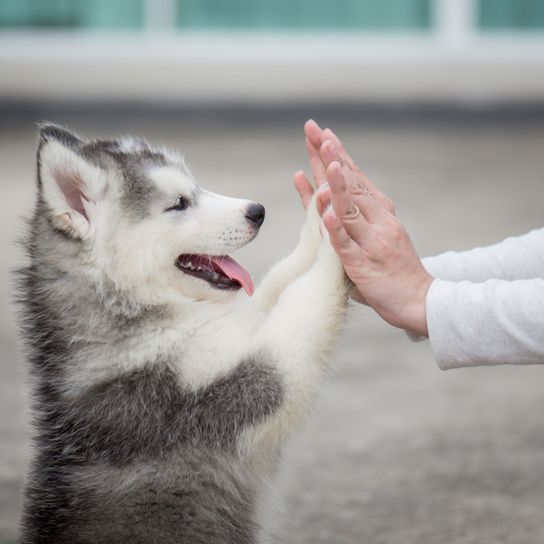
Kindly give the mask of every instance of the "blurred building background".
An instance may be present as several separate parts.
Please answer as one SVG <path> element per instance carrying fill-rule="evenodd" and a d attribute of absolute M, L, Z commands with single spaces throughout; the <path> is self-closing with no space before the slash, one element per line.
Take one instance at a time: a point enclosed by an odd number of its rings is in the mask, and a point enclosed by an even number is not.
<path fill-rule="evenodd" d="M 298 0 L 93 0 L 0 0 L 0 98 L 14 102 L 63 101 L 151 102 L 161 100 L 176 104 L 198 101 L 236 105 L 299 103 L 411 102 L 424 103 L 464 102 L 478 107 L 520 100 L 540 102 L 544 88 L 544 9 L 542 0 Z"/>
<path fill-rule="evenodd" d="M 422 255 L 488 244 L 544 225 L 544 0 L 0 0 L 0 441 L 0 544 L 15 543 L 20 507 L 20 491 L 29 455 L 28 399 L 24 395 L 24 345 L 17 345 L 12 271 L 25 260 L 16 242 L 34 200 L 36 122 L 45 119 L 65 123 L 89 137 L 134 133 L 184 151 L 198 181 L 212 190 L 263 202 L 268 216 L 258 239 L 237 255 L 258 282 L 272 263 L 292 249 L 303 215 L 290 182 L 293 171 L 307 167 L 301 125 L 309 115 L 336 130 L 361 166 L 396 203 L 399 214 Z M 362 306 L 352 305 L 348 329 L 333 363 L 337 370 L 323 390 L 312 418 L 288 448 L 280 480 L 285 503 L 274 542 L 290 544 L 482 544 L 536 544 L 544 541 L 544 422 L 544 367 L 474 369 L 444 373 L 437 370 L 428 343 L 413 344 Z"/>

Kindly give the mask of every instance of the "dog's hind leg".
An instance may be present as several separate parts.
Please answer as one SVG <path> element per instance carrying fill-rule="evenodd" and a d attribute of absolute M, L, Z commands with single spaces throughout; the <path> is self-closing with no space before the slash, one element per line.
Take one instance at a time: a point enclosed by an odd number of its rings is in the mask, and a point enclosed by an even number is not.
<path fill-rule="evenodd" d="M 319 228 L 321 221 L 317 208 L 314 196 L 309 204 L 305 223 L 301 232 L 298 244 L 292 253 L 277 263 L 267 274 L 253 295 L 253 300 L 259 309 L 268 312 L 275 305 L 284 289 L 295 280 L 310 269 L 316 259 L 321 239 Z"/>

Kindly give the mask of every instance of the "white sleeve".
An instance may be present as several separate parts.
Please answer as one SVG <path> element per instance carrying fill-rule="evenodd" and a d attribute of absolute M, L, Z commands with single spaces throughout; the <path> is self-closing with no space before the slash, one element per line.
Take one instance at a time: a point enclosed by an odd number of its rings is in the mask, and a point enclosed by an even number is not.
<path fill-rule="evenodd" d="M 447 252 L 437 256 L 424 258 L 422 261 L 425 267 L 432 276 L 439 279 L 451 281 L 463 281 L 480 282 L 490 279 L 517 280 L 521 279 L 544 278 L 544 227 L 518 237 L 510 237 L 499 243 L 488 247 L 481 247 L 461 252 Z"/>
<path fill-rule="evenodd" d="M 427 296 L 427 323 L 432 350 L 439 367 L 443 370 L 460 367 L 503 364 L 544 364 L 544 279 L 533 279 L 513 281 L 491 280 L 481 283 L 443 281 L 437 279 L 432 283 Z"/>

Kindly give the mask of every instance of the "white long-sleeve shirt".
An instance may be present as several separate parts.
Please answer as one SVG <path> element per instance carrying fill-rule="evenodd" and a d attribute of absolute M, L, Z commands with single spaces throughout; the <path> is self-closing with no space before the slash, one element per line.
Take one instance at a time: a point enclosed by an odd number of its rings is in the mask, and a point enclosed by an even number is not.
<path fill-rule="evenodd" d="M 544 364 L 544 227 L 522 236 L 509 238 L 498 244 L 462 252 L 449 252 L 433 257 L 423 259 L 424 266 L 435 279 L 428 292 L 426 306 L 429 337 L 433 354 L 440 368 L 445 369 L 471 366 L 505 364 Z"/>

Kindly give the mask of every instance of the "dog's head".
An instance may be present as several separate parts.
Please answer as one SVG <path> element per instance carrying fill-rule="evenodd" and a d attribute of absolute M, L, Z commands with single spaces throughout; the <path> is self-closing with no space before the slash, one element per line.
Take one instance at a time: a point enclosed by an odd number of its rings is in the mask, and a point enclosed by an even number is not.
<path fill-rule="evenodd" d="M 120 289 L 137 293 L 147 302 L 161 302 L 178 293 L 192 299 L 222 300 L 243 287 L 251 295 L 253 287 L 249 274 L 228 255 L 253 240 L 264 220 L 264 209 L 262 205 L 246 200 L 230 198 L 209 192 L 198 186 L 185 165 L 182 157 L 174 152 L 150 147 L 145 141 L 130 139 L 85 141 L 64 128 L 54 125 L 42 125 L 38 153 L 38 213 L 47 217 L 48 222 L 60 238 L 77 245 L 76 256 L 91 275 L 104 275 Z"/>

